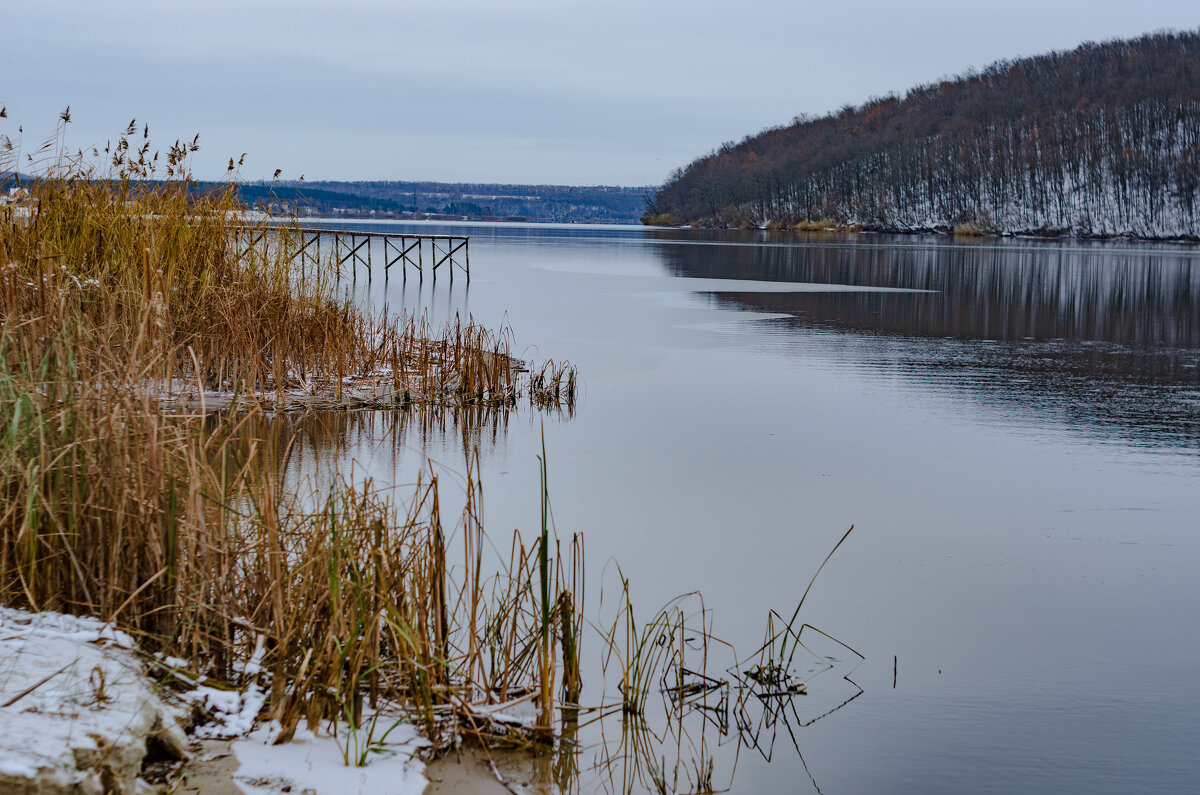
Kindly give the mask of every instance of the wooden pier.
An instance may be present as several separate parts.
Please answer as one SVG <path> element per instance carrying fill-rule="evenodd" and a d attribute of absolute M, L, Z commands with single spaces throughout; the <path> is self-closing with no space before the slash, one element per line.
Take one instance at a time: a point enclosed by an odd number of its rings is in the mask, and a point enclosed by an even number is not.
<path fill-rule="evenodd" d="M 431 275 L 436 280 L 438 268 L 447 265 L 453 280 L 455 266 L 464 271 L 470 281 L 469 237 L 460 235 L 429 235 L 402 233 L 374 232 L 296 225 L 292 226 L 240 226 L 235 232 L 240 258 L 249 255 L 260 245 L 267 246 L 269 238 L 276 238 L 291 249 L 285 253 L 290 263 L 299 260 L 303 269 L 310 262 L 320 266 L 322 241 L 332 248 L 333 260 L 341 277 L 343 266 L 349 266 L 352 278 L 357 279 L 358 268 L 366 268 L 368 279 L 372 279 L 376 258 L 382 263 L 385 279 L 389 277 L 391 268 L 396 265 L 401 266 L 402 278 L 407 279 L 408 266 L 414 267 L 423 281 L 427 261 Z"/>

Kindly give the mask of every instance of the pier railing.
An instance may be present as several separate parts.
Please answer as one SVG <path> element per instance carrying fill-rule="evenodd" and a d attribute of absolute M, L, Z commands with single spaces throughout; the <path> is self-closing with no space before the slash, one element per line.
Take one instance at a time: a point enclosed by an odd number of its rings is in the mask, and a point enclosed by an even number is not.
<path fill-rule="evenodd" d="M 332 249 L 332 259 L 341 277 L 343 267 L 349 268 L 351 278 L 356 279 L 360 268 L 366 270 L 368 280 L 373 277 L 376 260 L 381 263 L 386 280 L 393 266 L 399 265 L 404 279 L 410 266 L 417 270 L 419 278 L 423 279 L 427 265 L 432 277 L 436 279 L 438 268 L 448 266 L 452 280 L 455 268 L 465 271 L 466 279 L 470 280 L 469 237 L 461 235 L 436 235 L 377 232 L 296 225 L 292 226 L 245 226 L 236 228 L 235 238 L 240 258 L 251 255 L 259 246 L 268 246 L 272 240 L 286 248 L 284 255 L 290 263 L 298 261 L 303 269 L 310 263 L 320 265 L 322 241 Z"/>

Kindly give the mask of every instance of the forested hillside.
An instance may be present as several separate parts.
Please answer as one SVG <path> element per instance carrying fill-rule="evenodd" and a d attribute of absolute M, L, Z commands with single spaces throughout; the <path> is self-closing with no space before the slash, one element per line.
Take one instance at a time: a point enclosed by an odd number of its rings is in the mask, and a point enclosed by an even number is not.
<path fill-rule="evenodd" d="M 675 172 L 649 203 L 647 222 L 737 226 L 810 227 L 814 225 L 856 225 L 875 230 L 946 230 L 1108 236 L 1172 237 L 1200 235 L 1200 32 L 1154 34 L 1132 40 L 1085 44 L 1072 51 L 996 63 L 981 72 L 911 89 L 903 96 L 887 96 L 816 119 L 800 119 L 727 145 Z"/>

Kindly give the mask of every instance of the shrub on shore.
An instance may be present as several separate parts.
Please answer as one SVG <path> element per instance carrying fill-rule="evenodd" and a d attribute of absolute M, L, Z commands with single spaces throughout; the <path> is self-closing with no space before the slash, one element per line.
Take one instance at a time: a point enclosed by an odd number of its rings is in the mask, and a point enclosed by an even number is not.
<path fill-rule="evenodd" d="M 641 224 L 649 226 L 676 226 L 680 225 L 679 220 L 674 216 L 668 213 L 657 214 L 648 212 L 641 217 Z"/>

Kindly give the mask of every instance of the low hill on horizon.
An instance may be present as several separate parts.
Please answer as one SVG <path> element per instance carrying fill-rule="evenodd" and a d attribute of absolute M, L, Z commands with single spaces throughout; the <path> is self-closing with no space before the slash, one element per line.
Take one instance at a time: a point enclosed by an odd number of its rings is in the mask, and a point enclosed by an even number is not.
<path fill-rule="evenodd" d="M 676 171 L 651 200 L 644 222 L 753 227 L 800 228 L 847 226 L 885 231 L 956 230 L 963 232 L 1056 234 L 1163 238 L 1200 237 L 1200 31 L 1154 33 L 1134 39 L 1084 44 L 1073 50 L 998 62 L 979 72 L 925 85 L 816 118 L 802 117 L 722 147 Z"/>
<path fill-rule="evenodd" d="M 529 185 L 383 181 L 243 181 L 233 180 L 197 180 L 189 182 L 190 189 L 200 193 L 226 190 L 232 186 L 241 201 L 250 206 L 277 214 L 295 213 L 300 216 L 489 221 L 637 224 L 644 212 L 654 187 Z M 0 192 L 39 181 L 40 176 L 0 170 Z"/>
<path fill-rule="evenodd" d="M 435 218 L 461 220 L 537 221 L 575 223 L 638 223 L 654 187 L 526 185 L 389 181 L 322 181 L 243 182 L 238 188 L 241 199 L 253 204 L 270 205 L 304 214 L 340 215 L 354 217 Z"/>

